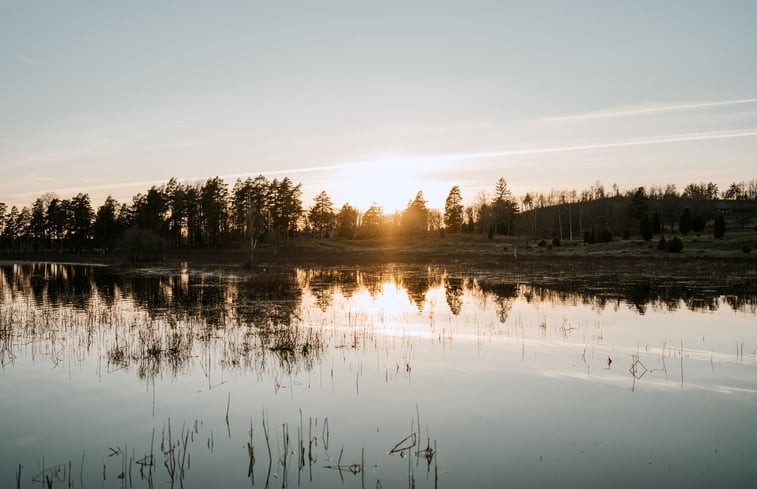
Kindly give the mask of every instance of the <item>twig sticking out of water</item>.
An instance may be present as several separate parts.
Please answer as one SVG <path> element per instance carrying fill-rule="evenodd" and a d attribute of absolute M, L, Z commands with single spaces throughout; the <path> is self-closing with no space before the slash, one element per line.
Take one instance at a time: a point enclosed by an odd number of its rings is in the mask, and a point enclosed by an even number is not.
<path fill-rule="evenodd" d="M 250 420 L 250 426 L 249 435 L 250 439 L 247 444 L 248 458 L 249 456 L 248 472 L 247 476 L 251 478 L 252 483 L 254 486 L 254 471 L 255 457 L 254 452 L 253 431 L 253 427 L 252 420 Z"/>
<path fill-rule="evenodd" d="M 404 438 L 393 447 L 387 454 L 391 454 L 403 452 L 412 448 L 416 446 L 416 434 L 417 433 L 413 432 Z"/>
<path fill-rule="evenodd" d="M 329 427 L 328 418 L 327 416 L 324 420 L 322 432 L 322 439 L 324 447 L 325 450 L 328 451 L 329 435 Z"/>
<path fill-rule="evenodd" d="M 227 401 L 227 406 L 225 419 L 226 423 L 227 431 L 229 438 L 230 440 L 231 438 L 230 427 L 229 422 L 229 418 L 230 398 L 230 393 L 231 395 L 230 391 L 228 394 Z"/>

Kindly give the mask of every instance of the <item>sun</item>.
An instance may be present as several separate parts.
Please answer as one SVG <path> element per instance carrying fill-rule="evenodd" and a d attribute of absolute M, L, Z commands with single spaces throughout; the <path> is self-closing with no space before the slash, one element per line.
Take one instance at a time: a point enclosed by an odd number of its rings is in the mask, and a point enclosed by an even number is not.
<path fill-rule="evenodd" d="M 405 208 L 419 190 L 423 190 L 424 183 L 419 177 L 419 173 L 425 169 L 425 164 L 422 160 L 400 157 L 386 157 L 377 159 L 345 164 L 339 172 L 337 177 L 344 194 L 349 196 L 351 204 L 361 209 L 366 209 L 375 203 L 383 207 L 384 213 L 391 213 Z"/>

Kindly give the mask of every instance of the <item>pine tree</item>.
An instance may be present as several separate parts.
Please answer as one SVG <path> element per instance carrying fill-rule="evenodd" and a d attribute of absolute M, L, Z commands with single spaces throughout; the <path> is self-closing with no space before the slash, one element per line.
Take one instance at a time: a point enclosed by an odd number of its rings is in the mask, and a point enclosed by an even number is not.
<path fill-rule="evenodd" d="M 652 227 L 647 213 L 642 215 L 640 223 L 640 233 L 644 241 L 648 241 L 652 239 Z"/>
<path fill-rule="evenodd" d="M 460 232 L 463 222 L 463 212 L 462 199 L 459 187 L 455 185 L 450 191 L 445 201 L 444 220 L 444 225 L 450 231 L 448 232 L 456 233 Z"/>
<path fill-rule="evenodd" d="M 685 208 L 681 214 L 679 220 L 679 230 L 683 236 L 688 234 L 692 229 L 692 218 L 691 213 L 689 208 Z"/>
<path fill-rule="evenodd" d="M 722 214 L 719 214 L 716 219 L 714 225 L 714 237 L 718 239 L 723 239 L 726 231 L 726 223 L 724 218 Z"/>

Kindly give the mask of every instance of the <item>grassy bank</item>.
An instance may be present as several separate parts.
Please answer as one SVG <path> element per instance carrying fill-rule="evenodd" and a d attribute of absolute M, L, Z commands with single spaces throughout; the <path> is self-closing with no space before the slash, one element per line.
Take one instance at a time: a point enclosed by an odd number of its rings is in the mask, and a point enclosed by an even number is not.
<path fill-rule="evenodd" d="M 757 233 L 753 231 L 732 232 L 723 240 L 693 235 L 682 237 L 683 249 L 679 254 L 657 250 L 659 236 L 647 243 L 639 238 L 587 245 L 580 241 L 564 241 L 558 246 L 528 238 L 496 236 L 493 240 L 479 234 L 429 235 L 420 237 L 380 238 L 361 240 L 297 237 L 284 244 L 274 245 L 265 242 L 255 251 L 255 265 L 345 266 L 376 265 L 391 263 L 421 265 L 442 265 L 480 268 L 485 267 L 538 265 L 549 268 L 562 265 L 622 260 L 630 263 L 665 263 L 716 262 L 735 264 L 757 264 Z M 167 262 L 186 262 L 198 265 L 244 265 L 249 263 L 249 252 L 242 247 L 227 249 L 170 250 L 164 255 Z M 78 254 L 36 253 L 1 257 L 5 260 L 46 261 L 81 263 L 93 263 L 130 266 L 124 255 L 117 253 L 109 254 L 87 253 Z"/>

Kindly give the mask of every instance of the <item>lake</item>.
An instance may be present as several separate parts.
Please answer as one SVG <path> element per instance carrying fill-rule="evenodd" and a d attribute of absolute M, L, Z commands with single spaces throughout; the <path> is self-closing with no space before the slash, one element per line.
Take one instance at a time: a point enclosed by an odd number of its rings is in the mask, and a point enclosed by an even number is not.
<path fill-rule="evenodd" d="M 659 283 L 632 276 L 603 282 L 513 277 L 507 272 L 408 267 L 249 270 L 181 265 L 141 269 L 41 263 L 3 263 L 0 270 L 0 487 L 314 487 L 640 487 L 649 486 L 712 487 L 747 486 L 757 479 L 757 291 L 739 284 Z"/>

